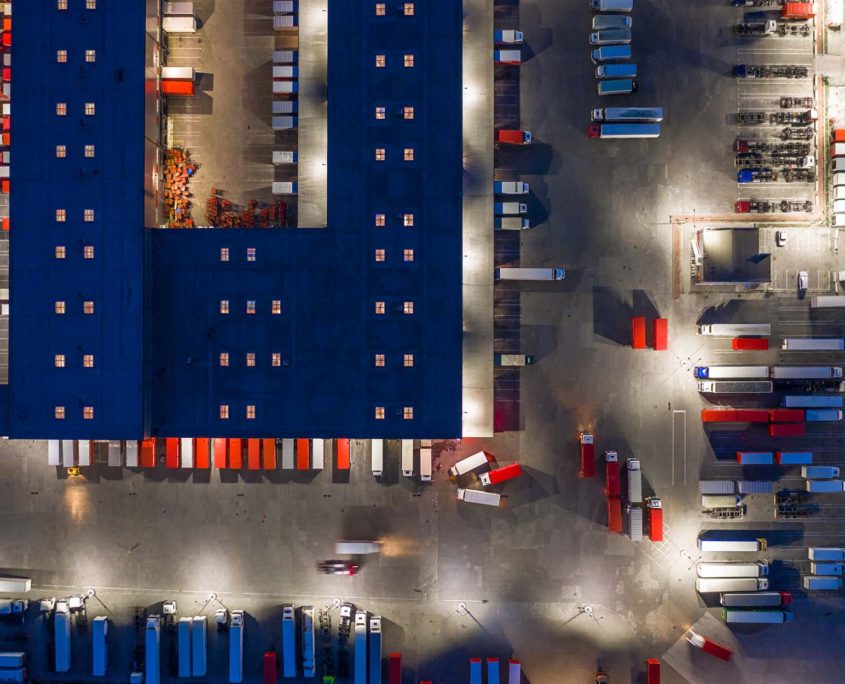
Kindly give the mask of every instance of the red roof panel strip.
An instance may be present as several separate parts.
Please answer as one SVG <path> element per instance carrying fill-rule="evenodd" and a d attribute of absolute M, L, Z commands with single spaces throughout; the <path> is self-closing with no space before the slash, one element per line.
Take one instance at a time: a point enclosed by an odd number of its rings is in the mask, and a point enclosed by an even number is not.
<path fill-rule="evenodd" d="M 645 321 L 645 317 L 635 317 L 631 319 L 632 333 L 632 348 L 637 349 L 646 349 Z"/>
<path fill-rule="evenodd" d="M 274 438 L 262 438 L 263 466 L 265 470 L 276 470 L 276 443 Z"/>
<path fill-rule="evenodd" d="M 342 470 L 350 470 L 349 439 L 345 438 L 338 438 L 336 441 L 336 447 L 337 469 Z"/>
<path fill-rule="evenodd" d="M 208 469 L 210 465 L 209 456 L 209 438 L 196 438 L 194 450 L 195 452 L 195 467 L 199 469 Z"/>
<path fill-rule="evenodd" d="M 240 469 L 243 467 L 242 440 L 239 438 L 229 438 L 229 468 L 234 469 Z"/>
<path fill-rule="evenodd" d="M 308 470 L 310 467 L 310 450 L 309 439 L 305 438 L 298 438 L 296 441 L 296 470 Z"/>
<path fill-rule="evenodd" d="M 166 467 L 172 469 L 179 468 L 179 438 L 166 438 L 165 461 Z"/>
<path fill-rule="evenodd" d="M 259 470 L 261 466 L 260 459 L 260 439 L 256 438 L 251 438 L 247 440 L 247 466 L 249 470 Z"/>

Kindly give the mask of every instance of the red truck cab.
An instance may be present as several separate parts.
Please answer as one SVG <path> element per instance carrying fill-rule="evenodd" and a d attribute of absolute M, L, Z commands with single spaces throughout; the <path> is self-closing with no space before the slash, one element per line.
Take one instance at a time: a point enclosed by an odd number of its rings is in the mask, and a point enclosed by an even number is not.
<path fill-rule="evenodd" d="M 580 469 L 577 477 L 586 478 L 594 476 L 594 440 L 593 435 L 589 433 L 581 433 L 580 438 L 580 456 L 581 458 Z"/>
<path fill-rule="evenodd" d="M 496 131 L 495 136 L 495 142 L 498 144 L 508 144 L 525 145 L 533 143 L 533 136 L 531 132 L 526 130 L 521 130 L 501 129 Z"/>

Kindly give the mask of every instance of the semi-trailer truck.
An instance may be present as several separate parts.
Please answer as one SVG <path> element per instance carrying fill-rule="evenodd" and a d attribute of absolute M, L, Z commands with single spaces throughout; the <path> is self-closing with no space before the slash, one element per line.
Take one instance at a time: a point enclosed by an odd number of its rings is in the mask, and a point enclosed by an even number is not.
<path fill-rule="evenodd" d="M 694 368 L 694 374 L 696 378 L 704 380 L 709 379 L 713 380 L 726 379 L 741 379 L 750 378 L 769 379 L 769 368 L 765 366 L 703 366 Z"/>
<path fill-rule="evenodd" d="M 145 684 L 159 684 L 161 680 L 160 673 L 160 631 L 161 619 L 159 615 L 152 615 L 147 617 L 145 629 Z"/>
<path fill-rule="evenodd" d="M 358 610 L 355 614 L 354 625 L 354 684 L 367 684 L 367 612 Z"/>
<path fill-rule="evenodd" d="M 496 216 L 494 219 L 494 230 L 525 230 L 531 228 L 529 218 L 518 216 Z"/>
<path fill-rule="evenodd" d="M 178 665 L 178 677 L 185 678 L 191 677 L 191 658 L 192 642 L 191 635 L 192 619 L 189 617 L 181 617 L 177 624 L 177 643 Z"/>
<path fill-rule="evenodd" d="M 526 130 L 508 129 L 498 129 L 495 134 L 495 142 L 498 144 L 506 144 L 527 145 L 533 143 L 533 136 L 531 132 Z"/>
<path fill-rule="evenodd" d="M 509 44 L 521 44 L 524 40 L 523 32 L 515 30 L 502 30 L 498 29 L 494 31 L 494 40 L 496 43 Z"/>
<path fill-rule="evenodd" d="M 314 678 L 316 674 L 315 645 L 315 637 L 314 610 L 313 606 L 303 606 L 301 609 L 301 624 L 302 636 L 301 640 L 302 654 L 302 663 L 303 677 L 308 678 Z"/>
<path fill-rule="evenodd" d="M 841 588 L 842 584 L 842 578 L 834 576 L 813 576 L 805 575 L 802 582 L 804 590 L 837 590 Z"/>
<path fill-rule="evenodd" d="M 783 610 L 750 610 L 723 608 L 722 613 L 723 618 L 727 624 L 776 624 L 792 622 L 792 612 Z"/>
<path fill-rule="evenodd" d="M 821 480 L 837 478 L 840 474 L 840 468 L 837 466 L 825 466 L 819 465 L 813 466 L 811 465 L 802 467 L 802 476 L 807 479 Z"/>
<path fill-rule="evenodd" d="M 525 182 L 515 181 L 494 181 L 494 190 L 495 194 L 508 195 L 515 195 L 528 194 L 530 190 L 529 184 Z"/>
<path fill-rule="evenodd" d="M 703 538 L 698 538 L 698 549 L 703 552 L 758 552 L 767 549 L 767 541 L 765 538 L 745 539 Z"/>
<path fill-rule="evenodd" d="M 588 138 L 593 139 L 627 139 L 656 138 L 660 136 L 660 125 L 656 123 L 616 123 L 598 124 L 594 123 L 589 125 L 588 130 Z"/>
<path fill-rule="evenodd" d="M 805 482 L 805 487 L 806 491 L 814 493 L 839 493 L 845 491 L 843 480 L 819 480 L 807 479 Z"/>
<path fill-rule="evenodd" d="M 232 684 L 236 684 L 242 681 L 243 677 L 243 643 L 244 621 L 244 610 L 232 610 L 229 632 L 229 676 L 228 681 Z"/>
<path fill-rule="evenodd" d="M 498 202 L 494 204 L 494 213 L 497 215 L 522 215 L 527 214 L 528 209 L 526 203 L 514 202 Z"/>
<path fill-rule="evenodd" d="M 664 117 L 664 111 L 662 107 L 605 107 L 593 109 L 591 113 L 591 121 L 598 123 L 631 122 L 642 122 L 659 123 L 663 121 Z"/>
<path fill-rule="evenodd" d="M 839 562 L 845 561 L 845 548 L 831 547 L 810 547 L 808 550 L 808 555 L 809 559 L 814 561 Z"/>
<path fill-rule="evenodd" d="M 769 565 L 767 560 L 753 562 L 699 562 L 697 565 L 697 575 L 701 578 L 725 578 L 764 577 L 769 574 Z"/>
<path fill-rule="evenodd" d="M 191 632 L 191 671 L 193 677 L 202 677 L 206 676 L 207 668 L 207 619 L 205 615 L 193 617 Z"/>
<path fill-rule="evenodd" d="M 713 381 L 698 381 L 698 391 L 702 393 L 715 394 L 769 394 L 773 392 L 773 383 L 770 381 Z"/>
<path fill-rule="evenodd" d="M 381 684 L 381 669 L 382 649 L 381 620 L 381 616 L 370 616 L 369 621 L 369 684 Z"/>
<path fill-rule="evenodd" d="M 494 365 L 497 367 L 522 367 L 533 364 L 536 358 L 532 355 L 526 354 L 498 354 L 498 353 L 494 355 Z"/>
<path fill-rule="evenodd" d="M 811 465 L 813 461 L 813 452 L 793 452 L 779 451 L 775 453 L 775 460 L 780 465 Z"/>
<path fill-rule="evenodd" d="M 843 563 L 827 562 L 823 562 L 811 561 L 810 566 L 812 575 L 839 576 L 843 576 Z"/>
<path fill-rule="evenodd" d="M 71 653 L 71 637 L 70 610 L 66 600 L 56 602 L 55 610 L 53 618 L 54 622 L 54 651 L 55 669 L 57 673 L 67 672 L 70 670 L 72 662 Z"/>
<path fill-rule="evenodd" d="M 720 603 L 725 607 L 731 608 L 748 607 L 776 607 L 786 605 L 790 605 L 792 601 L 792 595 L 787 592 L 753 592 L 749 593 L 741 592 L 735 593 L 722 593 L 720 597 Z"/>
<path fill-rule="evenodd" d="M 767 578 L 696 578 L 696 590 L 700 593 L 735 592 L 747 592 L 766 591 L 769 587 L 769 583 Z"/>
<path fill-rule="evenodd" d="M 496 280 L 518 280 L 541 281 L 564 280 L 566 273 L 565 268 L 534 268 L 512 267 L 500 267 L 495 269 L 495 276 Z"/>
<path fill-rule="evenodd" d="M 765 323 L 732 323 L 728 324 L 704 324 L 698 325 L 698 334 L 725 337 L 764 336 L 770 336 L 771 332 L 771 324 Z"/>
<path fill-rule="evenodd" d="M 842 367 L 808 366 L 781 366 L 771 368 L 771 378 L 776 380 L 805 379 L 820 379 L 843 378 Z"/>
<path fill-rule="evenodd" d="M 785 338 L 782 343 L 782 349 L 793 351 L 840 351 L 845 349 L 845 339 L 841 338 Z"/>
<path fill-rule="evenodd" d="M 281 627 L 282 635 L 283 677 L 288 678 L 296 677 L 297 672 L 296 657 L 296 629 L 295 610 L 293 604 L 284 604 L 282 607 L 282 620 Z"/>

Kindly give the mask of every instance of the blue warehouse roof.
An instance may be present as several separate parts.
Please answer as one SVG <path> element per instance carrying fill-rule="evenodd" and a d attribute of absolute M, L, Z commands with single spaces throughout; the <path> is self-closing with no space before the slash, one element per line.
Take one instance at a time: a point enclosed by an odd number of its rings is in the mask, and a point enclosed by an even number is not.
<path fill-rule="evenodd" d="M 329 7 L 328 135 L 328 226 L 323 229 L 262 229 L 143 230 L 143 8 L 101 13 L 99 37 L 122 46 L 97 45 L 97 71 L 79 63 L 56 65 L 55 48 L 68 34 L 71 57 L 91 46 L 84 31 L 61 25 L 53 1 L 38 0 L 40 10 L 15 10 L 16 47 L 25 42 L 25 56 L 15 55 L 15 143 L 12 206 L 11 436 L 133 438 L 146 434 L 172 436 L 457 437 L 461 429 L 461 3 L 416 3 L 416 16 L 375 17 L 372 4 L 335 1 Z M 69 109 L 80 107 L 95 81 L 104 97 L 92 122 L 75 115 L 56 121 L 53 99 L 68 98 Z M 76 156 L 61 177 L 62 166 L 98 125 L 96 176 Z M 43 21 L 59 22 L 46 41 L 25 41 L 18 36 L 40 34 Z M 96 367 L 84 368 L 75 358 L 96 347 Z M 57 235 L 68 244 L 65 260 L 53 258 Z M 96 259 L 82 259 L 82 246 L 96 239 Z M 68 159 L 56 159 L 52 148 L 67 138 Z M 68 221 L 57 226 L 52 212 L 67 204 Z M 60 296 L 69 302 L 68 313 L 56 315 L 52 306 Z M 97 207 L 94 225 L 80 220 L 89 204 Z M 57 349 L 68 349 L 65 368 L 53 366 Z M 97 302 L 94 315 L 80 313 L 89 296 Z M 375 54 L 387 55 L 387 67 L 374 68 Z M 63 421 L 53 417 L 57 405 L 68 407 Z M 94 419 L 83 418 L 83 406 L 95 406 Z M 375 107 L 385 107 L 385 120 L 375 119 Z M 413 119 L 397 114 L 413 106 Z M 385 161 L 376 161 L 376 149 L 384 149 Z"/>

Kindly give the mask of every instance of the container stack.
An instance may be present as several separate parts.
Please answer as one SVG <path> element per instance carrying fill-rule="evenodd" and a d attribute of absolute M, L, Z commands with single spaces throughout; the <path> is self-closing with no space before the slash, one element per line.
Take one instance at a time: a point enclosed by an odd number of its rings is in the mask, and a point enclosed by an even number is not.
<path fill-rule="evenodd" d="M 845 549 L 836 547 L 809 547 L 808 552 L 810 563 L 811 574 L 803 577 L 802 584 L 805 590 L 838 590 L 842 587 L 843 564 L 845 564 Z"/>
<path fill-rule="evenodd" d="M 187 96 L 189 97 L 194 95 L 195 72 L 192 67 L 182 66 L 178 67 L 174 66 L 167 66 L 162 67 L 161 78 L 161 94 L 171 96 Z"/>
<path fill-rule="evenodd" d="M 189 181 L 197 169 L 197 165 L 192 162 L 188 151 L 176 147 L 167 151 L 165 161 L 163 177 L 164 183 L 164 198 L 168 221 L 168 226 L 174 228 L 193 228 L 194 224 L 191 214 L 192 201 L 189 186 Z"/>
<path fill-rule="evenodd" d="M 845 128 L 837 128 L 832 131 L 830 149 L 832 185 L 831 189 L 832 201 L 832 225 L 836 227 L 845 226 Z"/>
<path fill-rule="evenodd" d="M 183 1 L 179 2 L 163 2 L 162 8 L 163 12 L 162 28 L 169 33 L 192 33 L 196 32 L 197 24 L 192 1 Z"/>

